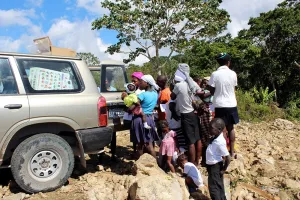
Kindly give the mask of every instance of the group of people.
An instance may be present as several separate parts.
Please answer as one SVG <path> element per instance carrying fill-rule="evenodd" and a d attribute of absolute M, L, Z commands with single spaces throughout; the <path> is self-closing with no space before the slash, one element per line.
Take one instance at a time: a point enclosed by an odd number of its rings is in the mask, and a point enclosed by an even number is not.
<path fill-rule="evenodd" d="M 126 93 L 122 93 L 122 98 L 128 108 L 126 115 L 131 116 L 131 120 L 130 139 L 133 144 L 134 150 L 133 157 L 137 158 L 144 153 L 148 153 L 157 158 L 154 148 L 156 144 L 160 147 L 159 154 L 158 163 L 161 168 L 175 172 L 176 165 L 182 167 L 185 177 L 186 183 L 191 193 L 204 184 L 201 175 L 197 167 L 201 164 L 207 168 L 208 174 L 208 183 L 211 199 L 226 199 L 225 194 L 223 180 L 223 175 L 229 165 L 231 158 L 235 156 L 234 147 L 235 138 L 234 127 L 239 121 L 237 109 L 237 103 L 235 95 L 235 88 L 237 85 L 237 78 L 236 73 L 229 68 L 231 59 L 229 54 L 225 53 L 221 53 L 216 58 L 220 66 L 216 71 L 212 73 L 211 77 L 202 79 L 195 77 L 190 77 L 190 67 L 186 64 L 179 64 L 169 88 L 167 85 L 168 79 L 164 76 L 158 76 L 156 82 L 151 75 L 145 75 L 141 72 L 134 72 L 132 75 L 132 83 L 126 85 Z"/>

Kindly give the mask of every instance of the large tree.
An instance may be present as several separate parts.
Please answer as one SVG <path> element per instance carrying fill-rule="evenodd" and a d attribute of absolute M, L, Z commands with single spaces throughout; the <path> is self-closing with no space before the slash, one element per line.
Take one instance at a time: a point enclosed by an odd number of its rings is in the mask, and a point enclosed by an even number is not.
<path fill-rule="evenodd" d="M 88 66 L 91 65 L 96 65 L 100 64 L 100 60 L 93 54 L 89 52 L 79 52 L 78 54 L 77 52 L 77 57 L 78 57 L 85 61 Z"/>
<path fill-rule="evenodd" d="M 118 42 L 108 47 L 107 51 L 111 54 L 116 53 L 128 53 L 128 59 L 124 59 L 125 64 L 132 61 L 140 55 L 147 57 L 155 70 L 160 74 L 164 65 L 166 65 L 174 52 L 183 52 L 189 44 L 189 42 L 201 38 L 211 38 L 225 30 L 229 17 L 228 13 L 224 10 L 219 8 L 220 0 L 211 0 L 207 1 L 201 0 L 174 0 L 170 1 L 160 0 L 119 0 L 115 1 L 105 0 L 101 5 L 109 10 L 109 14 L 96 19 L 92 24 L 93 29 L 100 29 L 104 28 L 117 31 Z M 163 47 L 169 49 L 167 59 L 164 63 L 160 63 L 160 51 Z M 124 52 L 121 49 L 124 45 L 128 47 L 129 51 Z M 138 45 L 135 48 L 131 46 L 134 43 Z"/>
<path fill-rule="evenodd" d="M 251 39 L 254 44 L 262 49 L 260 55 L 252 69 L 252 74 L 256 79 L 256 83 L 262 85 L 267 86 L 277 91 L 278 99 L 279 103 L 283 104 L 300 98 L 300 94 L 299 90 L 300 86 L 300 75 L 297 68 L 294 63 L 299 59 L 300 55 L 300 0 L 286 0 L 275 9 L 266 13 L 262 13 L 259 17 L 250 19 L 249 24 L 251 28 L 247 31 L 242 31 L 239 36 L 241 38 Z"/>

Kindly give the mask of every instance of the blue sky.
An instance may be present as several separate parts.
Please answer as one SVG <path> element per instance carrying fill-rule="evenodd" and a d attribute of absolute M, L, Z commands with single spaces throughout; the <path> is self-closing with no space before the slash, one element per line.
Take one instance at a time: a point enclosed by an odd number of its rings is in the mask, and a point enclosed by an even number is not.
<path fill-rule="evenodd" d="M 33 52 L 35 51 L 32 39 L 46 36 L 50 36 L 52 42 L 55 46 L 72 48 L 77 51 L 88 51 L 93 53 L 98 56 L 100 60 L 109 59 L 122 60 L 127 55 L 119 54 L 109 55 L 105 53 L 106 48 L 111 44 L 116 43 L 116 32 L 108 30 L 94 31 L 91 30 L 91 22 L 108 11 L 101 7 L 101 0 L 2 0 L 0 10 L 0 51 Z M 232 21 L 228 26 L 228 30 L 232 35 L 236 36 L 239 30 L 248 27 L 247 23 L 250 17 L 258 17 L 259 13 L 268 11 L 275 8 L 277 4 L 284 0 L 223 0 L 221 7 L 227 10 L 231 16 Z M 148 60 L 144 57 L 140 56 L 134 63 L 140 64 Z M 162 49 L 162 54 L 167 54 L 170 49 Z"/>

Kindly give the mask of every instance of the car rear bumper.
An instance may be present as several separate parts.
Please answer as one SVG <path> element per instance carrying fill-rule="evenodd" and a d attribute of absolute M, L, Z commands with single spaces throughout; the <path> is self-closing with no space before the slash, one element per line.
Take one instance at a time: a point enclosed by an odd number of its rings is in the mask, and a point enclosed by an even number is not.
<path fill-rule="evenodd" d="M 86 153 L 99 151 L 103 149 L 103 148 L 111 143 L 112 137 L 113 129 L 109 127 L 97 127 L 99 128 L 95 128 L 80 130 L 77 131 L 83 149 L 82 150 Z"/>

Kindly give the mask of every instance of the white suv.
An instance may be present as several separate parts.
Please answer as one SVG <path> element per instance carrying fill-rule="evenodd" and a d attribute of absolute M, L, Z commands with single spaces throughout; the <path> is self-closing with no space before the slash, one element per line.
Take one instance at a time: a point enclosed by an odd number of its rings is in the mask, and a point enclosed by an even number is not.
<path fill-rule="evenodd" d="M 85 166 L 84 153 L 90 154 L 97 153 L 110 143 L 113 130 L 108 127 L 108 117 L 106 100 L 98 91 L 97 86 L 89 69 L 81 59 L 66 57 L 9 53 L 0 53 L 0 163 L 1 167 L 10 166 L 15 180 L 21 188 L 30 193 L 51 191 L 63 185 L 72 173 L 74 165 L 74 155 L 79 156 L 83 166 Z"/>

